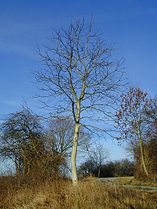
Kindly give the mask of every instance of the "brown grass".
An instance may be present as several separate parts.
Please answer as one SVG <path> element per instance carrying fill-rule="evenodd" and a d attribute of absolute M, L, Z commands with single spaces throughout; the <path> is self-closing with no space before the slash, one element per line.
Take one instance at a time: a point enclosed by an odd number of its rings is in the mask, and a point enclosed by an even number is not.
<path fill-rule="evenodd" d="M 16 179 L 12 177 L 4 177 L 0 182 L 0 187 L 1 191 L 0 196 L 0 208 L 3 209 L 157 209 L 157 192 L 146 192 L 138 190 L 134 190 L 118 188 L 118 186 L 113 186 L 98 182 L 89 182 L 91 181 L 79 182 L 78 187 L 73 187 L 70 181 L 62 181 L 64 180 L 56 181 L 48 180 L 44 182 L 35 183 L 30 185 L 23 184 L 19 188 L 17 185 Z"/>
<path fill-rule="evenodd" d="M 150 179 L 138 180 L 133 177 L 119 177 L 113 182 L 121 185 L 128 185 L 143 186 L 148 186 L 157 187 L 157 181 L 154 181 Z"/>

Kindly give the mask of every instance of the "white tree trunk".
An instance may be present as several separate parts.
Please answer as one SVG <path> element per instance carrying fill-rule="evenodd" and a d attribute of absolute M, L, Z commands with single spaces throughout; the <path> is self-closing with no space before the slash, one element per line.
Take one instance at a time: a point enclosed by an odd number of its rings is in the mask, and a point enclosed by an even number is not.
<path fill-rule="evenodd" d="M 78 123 L 75 124 L 74 133 L 73 143 L 71 157 L 71 161 L 72 177 L 72 181 L 73 185 L 76 185 L 78 181 L 77 174 L 76 164 L 77 148 L 78 143 L 79 133 L 80 124 Z"/>

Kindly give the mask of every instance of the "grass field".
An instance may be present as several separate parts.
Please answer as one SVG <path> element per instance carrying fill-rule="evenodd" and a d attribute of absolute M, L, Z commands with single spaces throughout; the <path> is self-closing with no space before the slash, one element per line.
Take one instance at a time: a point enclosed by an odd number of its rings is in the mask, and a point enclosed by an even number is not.
<path fill-rule="evenodd" d="M 114 186 L 99 182 L 89 181 L 81 181 L 77 187 L 73 187 L 70 181 L 65 181 L 61 180 L 55 181 L 50 180 L 38 182 L 31 182 L 31 185 L 24 183 L 19 187 L 16 180 L 11 177 L 0 178 L 0 208 L 3 209 L 157 209 L 157 192 L 148 191 L 134 190 L 123 188 L 119 188 L 115 184 Z"/>

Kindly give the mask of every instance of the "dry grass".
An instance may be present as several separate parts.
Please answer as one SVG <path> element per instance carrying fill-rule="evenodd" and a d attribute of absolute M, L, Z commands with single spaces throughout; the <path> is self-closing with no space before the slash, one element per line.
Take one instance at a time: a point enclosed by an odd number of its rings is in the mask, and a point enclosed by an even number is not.
<path fill-rule="evenodd" d="M 157 192 L 146 192 L 138 190 L 123 189 L 118 188 L 118 186 L 112 186 L 108 185 L 98 182 L 79 182 L 79 185 L 77 187 L 73 187 L 69 181 L 46 181 L 42 183 L 38 184 L 24 186 L 24 185 L 19 188 L 15 186 L 15 182 L 11 178 L 6 181 L 6 179 L 3 179 L 3 184 L 5 184 L 5 191 L 1 181 L 1 189 L 0 202 L 0 208 L 3 209 L 157 209 Z"/>
<path fill-rule="evenodd" d="M 150 179 L 146 180 L 147 179 L 143 180 L 138 180 L 133 177 L 120 177 L 118 178 L 113 182 L 121 185 L 128 185 L 143 186 L 152 186 L 157 187 L 157 181 L 149 180 Z"/>

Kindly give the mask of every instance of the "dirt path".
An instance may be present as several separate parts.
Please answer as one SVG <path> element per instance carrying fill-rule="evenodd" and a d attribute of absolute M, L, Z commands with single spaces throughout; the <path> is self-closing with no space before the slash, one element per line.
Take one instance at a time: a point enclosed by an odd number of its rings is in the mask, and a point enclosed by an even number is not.
<path fill-rule="evenodd" d="M 157 191 L 157 187 L 155 186 L 151 186 L 137 185 L 133 185 L 125 184 L 125 185 L 117 183 L 116 181 L 120 179 L 122 177 L 111 177 L 107 178 L 102 178 L 96 179 L 99 181 L 108 183 L 116 185 L 122 187 L 120 186 L 127 188 L 132 188 L 146 190 L 152 190 Z"/>

